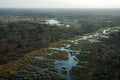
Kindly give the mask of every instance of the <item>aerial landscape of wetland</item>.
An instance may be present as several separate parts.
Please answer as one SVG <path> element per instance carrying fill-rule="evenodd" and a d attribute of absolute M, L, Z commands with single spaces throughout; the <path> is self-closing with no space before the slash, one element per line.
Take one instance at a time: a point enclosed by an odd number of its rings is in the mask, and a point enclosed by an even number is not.
<path fill-rule="evenodd" d="M 120 11 L 119 7 L 115 7 L 119 4 L 119 1 L 114 2 L 113 0 L 107 1 L 100 0 L 102 1 L 94 0 L 85 0 L 85 3 L 83 0 L 77 1 L 70 0 L 62 1 L 64 0 L 51 2 L 48 0 L 43 1 L 41 0 L 36 2 L 31 0 L 27 3 L 22 0 L 15 0 L 9 1 L 0 1 L 0 80 L 120 80 L 120 22 Z"/>

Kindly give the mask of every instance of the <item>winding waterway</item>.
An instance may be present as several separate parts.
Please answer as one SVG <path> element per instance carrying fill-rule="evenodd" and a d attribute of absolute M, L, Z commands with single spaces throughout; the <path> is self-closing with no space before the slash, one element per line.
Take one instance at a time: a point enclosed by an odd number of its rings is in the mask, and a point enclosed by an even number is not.
<path fill-rule="evenodd" d="M 117 27 L 113 28 L 107 28 L 97 32 L 90 34 L 86 34 L 88 35 L 81 36 L 77 39 L 73 40 L 67 40 L 67 43 L 64 43 L 63 46 L 59 47 L 49 47 L 50 50 L 60 51 L 64 51 L 68 53 L 67 54 L 68 59 L 66 60 L 61 60 L 57 59 L 53 60 L 54 62 L 55 69 L 57 69 L 57 74 L 64 77 L 68 80 L 71 80 L 72 76 L 70 73 L 70 72 L 74 66 L 78 66 L 79 59 L 76 57 L 77 55 L 83 52 L 86 53 L 90 53 L 90 51 L 73 50 L 71 48 L 72 44 L 77 45 L 79 44 L 80 46 L 80 42 L 83 41 L 89 41 L 91 43 L 97 43 L 101 42 L 100 39 L 103 38 L 109 38 L 109 34 L 113 32 L 116 32 L 120 30 L 120 27 Z M 42 56 L 37 56 L 36 58 L 43 60 L 50 60 Z M 47 68 L 46 70 L 48 70 Z"/>

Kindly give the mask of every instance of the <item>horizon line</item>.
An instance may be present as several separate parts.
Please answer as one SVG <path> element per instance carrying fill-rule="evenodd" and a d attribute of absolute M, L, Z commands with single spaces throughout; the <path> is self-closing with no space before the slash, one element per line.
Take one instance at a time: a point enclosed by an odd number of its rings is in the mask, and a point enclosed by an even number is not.
<path fill-rule="evenodd" d="M 31 8 L 33 7 L 29 8 L 31 7 L 27 8 L 23 7 L 25 8 L 19 7 L 0 7 L 0 9 L 120 9 L 120 8 L 113 8 L 115 7 L 111 8 Z"/>

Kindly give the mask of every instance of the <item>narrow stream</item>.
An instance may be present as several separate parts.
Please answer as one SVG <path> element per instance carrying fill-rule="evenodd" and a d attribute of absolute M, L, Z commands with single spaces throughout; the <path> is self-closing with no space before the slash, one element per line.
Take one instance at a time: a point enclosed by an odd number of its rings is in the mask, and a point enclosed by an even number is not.
<path fill-rule="evenodd" d="M 63 61 L 57 60 L 55 62 L 55 68 L 59 69 L 58 70 L 58 74 L 60 74 L 60 75 L 65 77 L 67 80 L 71 80 L 70 72 L 73 66 L 76 66 L 78 62 L 76 56 L 72 56 L 69 52 L 68 56 L 68 60 L 64 61 L 63 59 Z M 63 70 L 64 70 L 64 71 L 63 72 Z"/>

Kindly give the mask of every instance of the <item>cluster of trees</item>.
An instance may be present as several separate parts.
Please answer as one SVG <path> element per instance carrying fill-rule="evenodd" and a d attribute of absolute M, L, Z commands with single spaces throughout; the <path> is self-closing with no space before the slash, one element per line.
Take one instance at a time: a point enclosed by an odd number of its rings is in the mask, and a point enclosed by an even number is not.
<path fill-rule="evenodd" d="M 116 33 L 114 33 L 110 34 L 110 39 L 108 40 L 109 39 L 104 39 L 102 44 L 100 46 L 102 47 L 98 48 L 98 52 L 94 53 L 96 54 L 96 60 L 94 60 L 95 63 L 93 64 L 97 66 L 93 68 L 95 68 L 95 71 L 93 71 L 92 76 L 93 80 L 119 80 L 120 70 L 120 42 L 119 44 L 120 36 L 120 32 Z"/>

